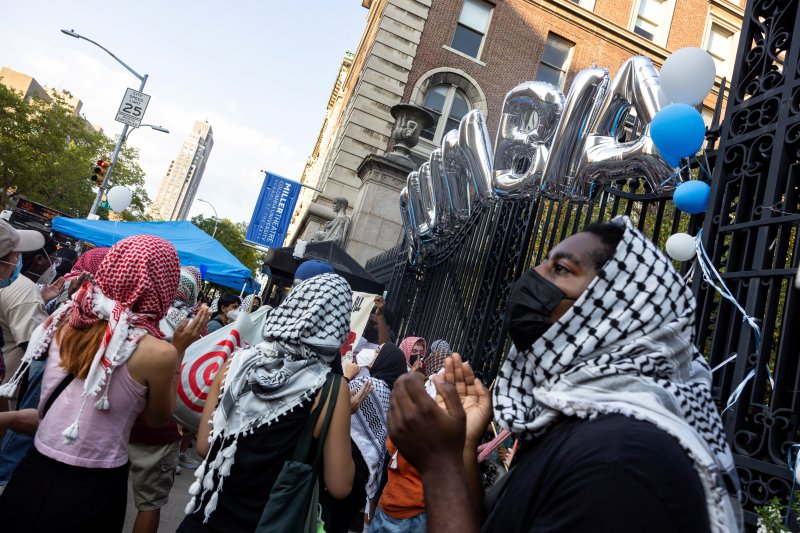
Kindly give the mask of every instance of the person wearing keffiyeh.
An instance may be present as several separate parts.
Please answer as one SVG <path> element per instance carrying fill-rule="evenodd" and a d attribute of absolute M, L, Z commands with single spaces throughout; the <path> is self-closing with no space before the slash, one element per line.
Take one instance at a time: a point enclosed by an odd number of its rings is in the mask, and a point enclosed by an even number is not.
<path fill-rule="evenodd" d="M 421 337 L 414 337 L 413 336 L 404 338 L 400 343 L 399 348 L 405 355 L 408 368 L 410 370 L 422 367 L 425 357 L 427 348 L 425 339 Z"/>
<path fill-rule="evenodd" d="M 83 282 L 71 299 L 37 328 L 29 344 L 21 366 L 10 382 L 0 388 L 0 395 L 12 394 L 23 373 L 34 359 L 47 355 L 39 407 L 39 424 L 33 448 L 17 467 L 0 501 L 3 531 L 120 531 L 124 523 L 127 487 L 128 437 L 134 418 L 143 411 L 149 425 L 160 426 L 172 415 L 176 393 L 176 374 L 186 346 L 196 338 L 208 314 L 204 309 L 192 324 L 176 332 L 172 345 L 166 343 L 157 325 L 166 312 L 178 286 L 179 266 L 177 253 L 171 244 L 157 237 L 141 235 L 122 239 L 108 251 L 92 280 Z"/>
<path fill-rule="evenodd" d="M 286 299 L 267 316 L 262 330 L 263 342 L 236 351 L 218 374 L 209 392 L 198 431 L 197 452 L 206 458 L 195 472 L 196 480 L 189 489 L 191 498 L 185 510 L 187 516 L 179 527 L 178 532 L 203 531 L 254 532 L 284 462 L 291 458 L 300 435 L 331 369 L 331 364 L 349 332 L 353 292 L 347 282 L 337 274 L 322 274 L 306 280 L 294 287 Z M 324 466 L 321 478 L 332 498 L 344 498 L 351 491 L 354 471 L 350 443 L 350 396 L 347 386 L 341 386 L 336 402 L 327 439 L 324 443 Z M 322 416 L 317 426 L 316 438 L 322 425 Z"/>
<path fill-rule="evenodd" d="M 366 513 L 371 515 L 370 508 L 378 493 L 386 455 L 386 439 L 388 435 L 387 420 L 391 391 L 397 379 L 407 372 L 405 356 L 394 343 L 385 343 L 380 348 L 377 355 L 369 368 L 369 376 L 356 377 L 350 381 L 349 386 L 352 395 L 356 395 L 369 385 L 365 398 L 352 415 L 350 435 L 353 442 L 353 456 L 356 472 L 352 493 L 345 499 L 333 505 L 335 511 L 333 522 L 327 530 L 332 533 L 346 533 L 354 515 L 366 505 Z M 348 377 L 349 366 L 345 371 L 345 376 Z"/>
<path fill-rule="evenodd" d="M 510 290 L 506 318 L 513 346 L 500 370 L 493 393 L 495 420 L 520 438 L 521 445 L 511 470 L 486 497 L 482 531 L 564 531 L 733 532 L 742 530 L 739 482 L 720 418 L 712 398 L 709 366 L 694 344 L 694 298 L 670 260 L 624 216 L 609 223 L 594 225 L 556 245 L 543 263 L 523 274 Z M 478 531 L 478 515 L 471 503 L 482 499 L 476 483 L 475 445 L 491 416 L 492 400 L 469 366 L 454 355 L 445 372 L 445 384 L 436 387 L 448 409 L 433 409 L 430 401 L 418 395 L 422 383 L 403 377 L 394 388 L 390 418 L 390 432 L 403 453 L 419 468 L 426 486 L 428 520 L 433 531 L 445 524 L 464 533 Z"/>

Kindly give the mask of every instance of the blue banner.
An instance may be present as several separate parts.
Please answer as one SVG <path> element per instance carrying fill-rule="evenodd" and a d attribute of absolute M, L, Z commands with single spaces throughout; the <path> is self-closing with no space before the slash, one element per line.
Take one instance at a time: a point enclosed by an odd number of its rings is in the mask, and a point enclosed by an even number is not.
<path fill-rule="evenodd" d="M 301 184 L 267 172 L 261 191 L 246 234 L 246 240 L 261 245 L 274 248 L 282 247 L 284 242 L 299 195 Z"/>

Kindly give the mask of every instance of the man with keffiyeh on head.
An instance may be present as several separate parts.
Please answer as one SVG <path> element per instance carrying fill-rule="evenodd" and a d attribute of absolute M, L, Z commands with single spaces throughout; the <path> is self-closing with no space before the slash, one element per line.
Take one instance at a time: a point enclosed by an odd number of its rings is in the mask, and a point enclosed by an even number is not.
<path fill-rule="evenodd" d="M 609 223 L 593 225 L 553 247 L 544 263 L 524 273 L 510 290 L 506 318 L 513 347 L 501 368 L 492 397 L 457 353 L 445 362 L 445 379 L 436 383 L 439 407 L 423 393 L 421 377 L 405 375 L 395 386 L 390 413 L 390 434 L 404 455 L 419 469 L 425 486 L 426 508 L 430 530 L 462 532 L 489 531 L 739 532 L 742 522 L 733 458 L 711 395 L 709 366 L 693 344 L 694 303 L 691 292 L 668 259 L 623 216 Z M 493 412 L 496 421 L 519 437 L 521 445 L 510 471 L 484 498 L 478 481 L 475 448 Z"/>
<path fill-rule="evenodd" d="M 122 531 L 126 505 L 129 432 L 136 416 L 142 411 L 148 424 L 155 427 L 163 425 L 174 412 L 179 366 L 187 346 L 197 338 L 209 315 L 204 308 L 190 324 L 183 323 L 174 334 L 172 345 L 166 342 L 158 325 L 172 302 L 179 280 L 178 254 L 171 244 L 157 237 L 141 235 L 120 240 L 104 257 L 92 281 L 83 281 L 68 303 L 60 308 L 35 330 L 18 371 L 7 384 L 0 387 L 0 395 L 10 396 L 31 362 L 47 354 L 38 413 L 40 419 L 33 447 L 16 469 L 0 501 L 3 532 L 98 531 Z"/>

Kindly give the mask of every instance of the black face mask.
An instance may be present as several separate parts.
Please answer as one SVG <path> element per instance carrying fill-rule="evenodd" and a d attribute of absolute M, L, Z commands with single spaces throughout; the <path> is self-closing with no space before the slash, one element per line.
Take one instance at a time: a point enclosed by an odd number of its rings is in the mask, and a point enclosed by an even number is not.
<path fill-rule="evenodd" d="M 569 297 L 558 287 L 543 277 L 533 269 L 529 269 L 512 285 L 507 303 L 506 320 L 509 335 L 517 349 L 521 351 L 527 349 L 552 326 L 551 313 L 562 300 L 575 300 Z"/>

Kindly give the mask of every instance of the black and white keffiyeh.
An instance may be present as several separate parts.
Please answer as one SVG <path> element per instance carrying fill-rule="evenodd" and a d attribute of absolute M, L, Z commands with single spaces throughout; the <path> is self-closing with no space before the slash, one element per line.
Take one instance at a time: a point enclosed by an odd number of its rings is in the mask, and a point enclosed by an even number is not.
<path fill-rule="evenodd" d="M 264 341 L 233 353 L 221 390 L 219 403 L 212 416 L 212 429 L 209 436 L 210 448 L 219 440 L 221 446 L 211 462 L 206 459 L 195 472 L 196 480 L 189 489 L 192 498 L 186 508 L 186 514 L 193 513 L 206 494 L 212 493 L 204 510 L 205 522 L 215 509 L 225 477 L 229 475 L 234 462 L 239 437 L 271 423 L 311 398 L 324 383 L 330 371 L 329 347 L 339 348 L 344 342 L 349 331 L 352 302 L 352 294 L 349 284 L 341 277 L 333 273 L 310 278 L 294 288 L 284 302 L 267 317 L 263 330 Z"/>
<path fill-rule="evenodd" d="M 526 438 L 544 433 L 563 415 L 590 418 L 603 414 L 618 413 L 652 423 L 675 438 L 690 457 L 704 487 L 710 522 L 714 531 L 736 531 L 741 529 L 741 510 L 738 499 L 738 482 L 732 455 L 724 435 L 722 423 L 710 393 L 711 375 L 706 361 L 693 345 L 694 300 L 690 291 L 671 263 L 654 244 L 635 229 L 627 217 L 619 217 L 613 221 L 625 225 L 625 232 L 613 255 L 573 306 L 527 350 L 519 351 L 513 347 L 500 371 L 494 392 L 494 415 L 501 425 Z"/>
<path fill-rule="evenodd" d="M 350 382 L 349 387 L 351 391 L 358 391 L 369 381 L 372 385 L 372 389 L 358 409 L 351 417 L 351 437 L 358 448 L 369 470 L 369 477 L 366 487 L 367 501 L 372 500 L 377 493 L 386 453 L 386 439 L 388 435 L 387 417 L 390 404 L 391 391 L 388 385 L 382 380 L 376 378 L 360 377 Z"/>

